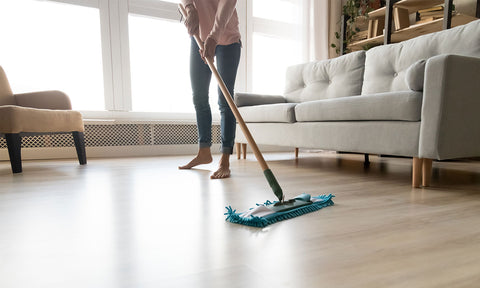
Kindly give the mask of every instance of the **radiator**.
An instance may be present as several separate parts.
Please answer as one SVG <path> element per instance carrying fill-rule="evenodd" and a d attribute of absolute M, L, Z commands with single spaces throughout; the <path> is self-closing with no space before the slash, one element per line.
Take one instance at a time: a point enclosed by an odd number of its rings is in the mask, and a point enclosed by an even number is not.
<path fill-rule="evenodd" d="M 177 154 L 188 154 L 195 153 L 198 148 L 197 131 L 197 126 L 193 123 L 169 122 L 140 122 L 136 121 L 119 123 L 115 121 L 85 121 L 85 143 L 88 157 L 101 157 L 154 155 Z M 26 136 L 22 138 L 22 159 L 67 158 L 76 158 L 72 134 L 52 134 L 48 135 Z M 217 123 L 212 128 L 212 139 L 213 147 L 219 147 L 221 142 L 220 127 Z M 0 138 L 0 160 L 9 160 L 5 138 Z"/>

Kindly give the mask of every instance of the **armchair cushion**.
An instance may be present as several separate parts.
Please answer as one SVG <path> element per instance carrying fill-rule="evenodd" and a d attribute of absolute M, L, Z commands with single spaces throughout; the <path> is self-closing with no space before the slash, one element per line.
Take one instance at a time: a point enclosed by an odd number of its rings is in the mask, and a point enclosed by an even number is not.
<path fill-rule="evenodd" d="M 40 109 L 10 105 L 3 106 L 0 106 L 0 133 L 10 133 L 33 132 L 45 133 L 46 132 L 71 132 L 75 131 L 82 132 L 84 131 L 84 127 L 81 113 L 77 111 L 67 110 L 60 110 Z"/>
<path fill-rule="evenodd" d="M 70 100 L 68 96 L 64 93 L 60 91 L 52 90 L 54 91 L 46 91 L 17 94 L 14 95 L 16 101 L 16 105 L 24 107 L 27 107 L 43 109 L 64 110 L 70 110 L 72 109 Z"/>
<path fill-rule="evenodd" d="M 15 99 L 14 97 L 7 78 L 4 71 L 2 67 L 0 65 L 0 105 L 15 105 Z"/>

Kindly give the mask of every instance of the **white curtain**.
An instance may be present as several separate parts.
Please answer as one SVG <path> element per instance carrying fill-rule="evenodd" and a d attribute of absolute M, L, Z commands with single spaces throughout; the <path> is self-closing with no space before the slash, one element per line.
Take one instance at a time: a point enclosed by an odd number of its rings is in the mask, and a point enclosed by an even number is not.
<path fill-rule="evenodd" d="M 342 7 L 344 0 L 308 0 L 309 4 L 307 6 L 310 12 L 309 15 L 309 20 L 308 39 L 310 60 L 322 60 L 337 57 L 335 48 L 331 48 L 331 44 L 334 43 L 338 46 L 339 45 L 338 41 L 335 37 L 335 32 L 340 32 L 340 19 L 342 11 Z"/>

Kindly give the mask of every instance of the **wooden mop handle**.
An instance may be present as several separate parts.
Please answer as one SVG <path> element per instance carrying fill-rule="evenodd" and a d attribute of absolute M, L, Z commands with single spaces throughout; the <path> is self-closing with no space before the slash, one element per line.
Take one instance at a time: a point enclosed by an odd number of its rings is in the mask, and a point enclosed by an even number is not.
<path fill-rule="evenodd" d="M 222 78 L 218 72 L 214 64 L 212 59 L 206 58 L 206 61 L 213 74 L 214 74 L 220 88 L 228 104 L 240 126 L 246 138 L 248 143 L 251 147 L 257 160 L 264 171 L 269 169 L 269 168 L 252 136 L 236 106 L 231 95 L 226 86 Z M 197 33 L 193 36 L 196 41 L 198 46 L 203 50 L 203 43 Z M 187 17 L 187 13 L 185 9 L 182 4 L 179 4 L 179 9 L 185 19 Z"/>

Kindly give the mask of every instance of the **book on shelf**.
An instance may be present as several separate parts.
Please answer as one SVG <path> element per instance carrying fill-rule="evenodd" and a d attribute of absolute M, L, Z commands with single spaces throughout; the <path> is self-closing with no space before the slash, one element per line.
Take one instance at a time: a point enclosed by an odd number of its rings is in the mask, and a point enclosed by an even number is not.
<path fill-rule="evenodd" d="M 368 29 L 367 38 L 378 37 L 376 36 L 382 35 L 385 24 L 385 19 L 383 18 L 374 18 L 376 19 L 371 19 L 369 22 Z"/>

